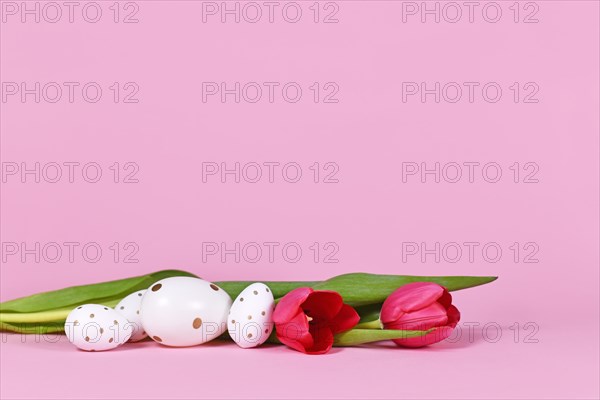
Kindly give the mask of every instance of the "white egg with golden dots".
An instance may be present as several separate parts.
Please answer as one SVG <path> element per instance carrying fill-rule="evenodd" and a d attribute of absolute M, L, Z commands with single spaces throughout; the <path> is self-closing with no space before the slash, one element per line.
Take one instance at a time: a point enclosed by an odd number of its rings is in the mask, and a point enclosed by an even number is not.
<path fill-rule="evenodd" d="M 133 332 L 129 340 L 131 342 L 136 342 L 144 339 L 148 336 L 142 326 L 140 309 L 141 307 L 142 298 L 146 290 L 140 290 L 129 295 L 124 298 L 115 306 L 115 310 L 126 318 L 132 326 Z"/>
<path fill-rule="evenodd" d="M 198 345 L 214 339 L 221 335 L 228 328 L 226 323 L 229 309 L 232 302 L 230 297 L 223 289 L 212 283 L 198 278 L 188 277 L 170 277 L 157 282 L 151 286 L 143 296 L 140 310 L 142 325 L 145 331 L 154 341 L 167 346 L 181 347 Z"/>
<path fill-rule="evenodd" d="M 65 324 L 65 332 L 69 341 L 81 350 L 90 351 L 100 351 L 111 350 L 128 341 L 133 331 L 133 328 L 127 319 L 113 309 L 102 305 L 94 304 L 86 304 L 77 307 L 68 315 Z"/>
<path fill-rule="evenodd" d="M 228 320 L 228 332 L 232 339 L 242 348 L 250 348 L 258 346 L 264 343 L 272 333 L 273 329 L 273 322 L 272 315 L 274 308 L 274 298 L 270 289 L 264 283 L 253 283 L 243 290 L 238 296 L 231 307 Z"/>

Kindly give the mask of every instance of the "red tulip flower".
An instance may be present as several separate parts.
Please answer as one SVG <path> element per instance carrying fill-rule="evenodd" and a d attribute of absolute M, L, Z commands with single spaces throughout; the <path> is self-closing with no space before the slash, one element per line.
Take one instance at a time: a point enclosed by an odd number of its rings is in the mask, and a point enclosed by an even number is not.
<path fill-rule="evenodd" d="M 356 311 L 351 306 L 344 304 L 340 294 L 333 291 L 316 291 L 308 287 L 302 287 L 291 291 L 280 300 L 273 314 L 273 320 L 275 324 L 277 338 L 284 344 L 298 351 L 310 354 L 324 354 L 331 349 L 334 339 L 333 335 L 350 329 L 356 325 L 360 318 Z"/>
<path fill-rule="evenodd" d="M 405 339 L 394 339 L 395 344 L 406 347 L 421 347 L 441 341 L 449 337 L 459 320 L 460 314 L 457 308 L 451 304 L 452 300 L 450 293 L 443 287 L 437 284 L 428 282 L 418 282 L 405 285 L 394 291 L 383 303 L 380 319 L 385 329 L 414 330 L 428 330 L 432 328 L 438 328 L 424 336 Z"/>

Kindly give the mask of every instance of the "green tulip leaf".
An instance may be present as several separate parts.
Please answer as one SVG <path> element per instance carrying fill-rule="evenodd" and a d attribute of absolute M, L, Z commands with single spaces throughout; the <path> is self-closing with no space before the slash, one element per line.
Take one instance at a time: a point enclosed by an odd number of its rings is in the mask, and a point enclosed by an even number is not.
<path fill-rule="evenodd" d="M 94 303 L 108 305 L 107 303 L 112 300 L 117 300 L 117 302 L 129 294 L 139 290 L 146 289 L 153 283 L 162 279 L 175 276 L 188 276 L 195 277 L 195 275 L 184 271 L 174 270 L 164 270 L 147 275 L 87 285 L 75 286 L 53 291 L 41 293 L 0 303 L 0 313 L 29 313 L 66 308 L 73 308 L 79 305 L 90 303 Z"/>
<path fill-rule="evenodd" d="M 394 291 L 398 288 L 409 283 L 418 282 L 433 282 L 445 287 L 450 291 L 454 291 L 477 286 L 492 282 L 498 277 L 456 276 L 413 276 L 391 275 L 383 275 L 364 273 L 352 273 L 337 276 L 325 281 L 318 283 L 312 287 L 316 290 L 332 290 L 341 294 L 345 303 L 355 307 L 372 304 L 381 303 Z"/>

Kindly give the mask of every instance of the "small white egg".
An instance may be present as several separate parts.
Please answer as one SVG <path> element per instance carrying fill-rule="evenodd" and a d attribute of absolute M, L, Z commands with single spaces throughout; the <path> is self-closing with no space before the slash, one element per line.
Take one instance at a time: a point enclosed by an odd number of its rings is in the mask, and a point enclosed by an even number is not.
<path fill-rule="evenodd" d="M 142 298 L 146 290 L 140 290 L 127 296 L 123 299 L 115 306 L 115 310 L 125 317 L 132 324 L 133 332 L 129 341 L 134 342 L 140 341 L 148 336 L 142 326 L 140 311 Z"/>
<path fill-rule="evenodd" d="M 230 296 L 223 290 L 214 284 L 201 279 L 189 277 L 170 277 L 157 282 L 150 287 L 142 298 L 141 313 L 142 324 L 145 331 L 153 340 L 164 345 L 180 347 L 198 345 L 219 337 L 227 328 L 226 324 L 228 312 L 232 302 Z"/>
<path fill-rule="evenodd" d="M 233 340 L 242 348 L 250 348 L 258 346 L 264 343 L 272 333 L 273 327 L 272 315 L 274 308 L 274 298 L 270 289 L 264 283 L 253 283 L 243 290 L 236 299 L 230 309 L 228 320 L 228 331 Z"/>
<path fill-rule="evenodd" d="M 77 347 L 83 350 L 90 351 L 101 351 L 113 349 L 126 342 L 130 338 L 133 328 L 127 319 L 113 309 L 102 305 L 94 304 L 87 304 L 75 308 L 67 317 L 65 324 L 65 332 L 69 341 Z"/>

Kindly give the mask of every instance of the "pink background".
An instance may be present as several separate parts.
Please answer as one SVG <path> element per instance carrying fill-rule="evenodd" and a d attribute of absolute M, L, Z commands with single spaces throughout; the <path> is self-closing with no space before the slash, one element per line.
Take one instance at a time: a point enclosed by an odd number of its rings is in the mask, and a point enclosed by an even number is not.
<path fill-rule="evenodd" d="M 423 275 L 498 275 L 500 280 L 488 286 L 454 294 L 462 315 L 462 337 L 421 350 L 398 349 L 385 344 L 358 349 L 335 349 L 324 357 L 310 357 L 279 347 L 243 351 L 232 344 L 218 343 L 187 349 L 168 349 L 149 342 L 99 354 L 80 353 L 66 341 L 2 334 L 1 348 L 1 398 L 328 398 L 598 398 L 599 364 L 599 174 L 599 6 L 597 1 L 538 1 L 537 23 L 513 23 L 512 2 L 500 2 L 503 13 L 499 23 L 487 23 L 477 11 L 474 23 L 420 22 L 417 15 L 402 23 L 402 1 L 339 1 L 338 24 L 313 23 L 310 2 L 299 2 L 304 12 L 299 23 L 285 23 L 277 13 L 275 23 L 220 23 L 216 16 L 203 23 L 201 1 L 139 1 L 138 24 L 113 23 L 110 2 L 100 2 L 104 13 L 98 24 L 85 23 L 77 13 L 75 23 L 22 22 L 10 15 L 1 27 L 1 82 L 98 82 L 104 89 L 102 100 L 92 105 L 77 97 L 74 103 L 20 102 L 16 95 L 1 103 L 1 157 L 3 163 L 98 162 L 104 171 L 101 181 L 93 185 L 76 176 L 75 183 L 20 182 L 19 176 L 8 176 L 1 190 L 2 243 L 97 242 L 104 252 L 100 262 L 86 262 L 78 252 L 71 264 L 65 254 L 56 264 L 2 253 L 1 301 L 45 290 L 142 274 L 165 268 L 183 268 L 210 280 L 322 279 L 350 271 Z M 277 98 L 274 103 L 202 101 L 201 89 L 203 82 L 298 82 L 305 92 L 297 104 Z M 261 162 L 300 163 L 304 175 L 299 183 L 286 183 L 279 174 L 274 183 L 222 183 L 214 176 L 202 182 L 202 162 Z M 474 102 L 420 102 L 416 96 L 403 103 L 401 82 L 498 82 L 504 94 L 498 103 L 485 102 L 477 92 Z M 478 174 L 473 183 L 421 182 L 416 176 L 402 182 L 402 163 L 497 162 L 504 172 L 499 183 L 487 183 Z M 271 242 L 297 242 L 304 252 L 298 263 L 263 258 L 257 263 L 202 257 L 202 242 Z M 476 253 L 473 263 L 465 255 L 456 263 L 402 256 L 402 242 L 436 243 L 495 242 L 503 249 L 502 259 L 492 264 Z M 138 104 L 114 104 L 108 87 L 114 82 L 137 82 Z M 313 103 L 308 87 L 314 82 L 337 82 L 338 104 Z M 310 164 L 337 163 L 339 183 L 312 183 Z M 136 162 L 138 183 L 113 183 L 109 165 Z M 538 103 L 514 103 L 509 85 L 536 82 Z M 511 164 L 536 162 L 538 183 L 513 183 Z M 136 242 L 138 263 L 114 262 L 109 245 Z M 323 263 L 324 249 L 315 263 L 309 245 L 336 242 L 338 263 Z M 535 242 L 537 263 L 524 263 L 523 248 L 516 263 L 509 245 Z M 502 336 L 494 343 L 496 329 L 482 330 L 490 322 L 502 327 Z M 478 324 L 469 338 L 468 323 Z"/>

